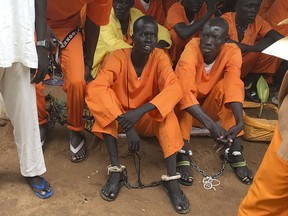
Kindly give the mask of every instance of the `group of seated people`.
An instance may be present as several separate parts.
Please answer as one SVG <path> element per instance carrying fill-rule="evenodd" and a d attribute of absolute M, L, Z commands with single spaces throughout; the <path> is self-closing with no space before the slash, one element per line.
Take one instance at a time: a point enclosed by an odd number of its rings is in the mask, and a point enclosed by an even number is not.
<path fill-rule="evenodd" d="M 71 6 L 56 1 L 48 5 L 47 16 L 50 36 L 56 40 L 60 48 L 60 64 L 64 75 L 64 89 L 67 93 L 67 124 L 70 131 L 69 157 L 72 162 L 81 162 L 86 156 L 85 140 L 81 132 L 84 128 L 82 114 L 86 103 L 95 120 L 92 132 L 105 141 L 111 162 L 108 167 L 109 179 L 101 190 L 101 197 L 108 201 L 115 200 L 125 180 L 124 174 L 125 166 L 121 164 L 118 154 L 117 138 L 120 131 L 126 133 L 129 152 L 134 153 L 140 149 L 140 136 L 156 136 L 163 151 L 167 174 L 162 176 L 163 185 L 177 213 L 188 213 L 190 209 L 189 201 L 179 187 L 179 183 L 188 186 L 193 184 L 193 175 L 189 157 L 191 126 L 204 127 L 208 129 L 213 140 L 225 149 L 225 157 L 242 183 L 251 184 L 253 180 L 252 171 L 248 168 L 242 152 L 241 139 L 244 127 L 242 109 L 245 93 L 243 80 L 251 73 L 264 74 L 268 82 L 272 82 L 275 75 L 280 85 L 284 75 L 282 71 L 287 70 L 287 62 L 260 52 L 276 41 L 288 35 L 287 28 L 277 28 L 277 23 L 286 18 L 288 5 L 278 6 L 273 10 L 287 9 L 276 21 L 275 12 L 269 12 L 274 8 L 262 6 L 269 1 L 249 0 L 226 1 L 208 0 L 157 1 L 153 0 L 113 0 L 111 14 L 109 9 L 97 13 L 110 13 L 109 23 L 105 25 L 94 13 L 93 4 L 88 1 L 84 11 L 82 3 L 70 5 L 79 12 L 74 16 L 69 16 L 69 10 L 63 8 Z M 49 117 L 46 110 L 42 84 L 38 84 L 36 88 L 38 113 L 41 137 L 41 141 L 45 141 L 47 134 Z M 84 27 L 85 40 L 84 53 L 82 48 L 83 38 L 77 29 L 81 13 L 86 20 Z M 61 49 L 67 35 L 73 35 L 67 46 Z M 275 0 L 274 4 L 286 4 L 285 1 Z M 93 34 L 98 38 L 93 40 Z M 230 6 L 233 1 L 235 7 Z"/>

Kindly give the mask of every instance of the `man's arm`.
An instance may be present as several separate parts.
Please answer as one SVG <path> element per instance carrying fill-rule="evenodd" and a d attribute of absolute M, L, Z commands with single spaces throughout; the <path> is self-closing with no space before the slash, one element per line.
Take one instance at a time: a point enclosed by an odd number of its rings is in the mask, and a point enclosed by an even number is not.
<path fill-rule="evenodd" d="M 192 23 L 194 24 L 188 25 L 187 25 L 183 22 L 179 23 L 174 26 L 174 29 L 178 35 L 180 37 L 184 40 L 186 40 L 188 39 L 199 31 L 203 26 L 210 18 L 215 13 L 216 9 L 217 1 L 211 0 L 213 1 L 207 1 L 207 5 L 208 11 L 206 15 L 202 17 L 199 21 L 195 22 Z"/>
<path fill-rule="evenodd" d="M 210 131 L 211 135 L 212 138 L 217 142 L 221 141 L 224 138 L 226 131 L 209 117 L 203 110 L 199 104 L 196 104 L 185 109 L 191 116 L 199 121 Z"/>
<path fill-rule="evenodd" d="M 35 28 L 37 37 L 37 41 L 40 41 L 47 40 L 47 0 L 35 0 Z M 48 58 L 48 49 L 42 46 L 36 46 L 38 58 L 38 71 L 36 75 L 34 76 L 34 75 L 36 71 L 35 72 L 35 69 L 31 75 L 35 77 L 32 78 L 31 83 L 38 83 L 42 81 L 45 77 L 47 73 L 48 69 L 48 63 L 49 65 Z"/>
<path fill-rule="evenodd" d="M 226 139 L 230 142 L 232 143 L 232 142 L 237 136 L 244 128 L 243 117 L 242 112 L 243 114 L 243 110 L 242 103 L 238 102 L 233 102 L 226 104 L 231 107 L 232 111 L 236 121 L 236 125 L 230 128 L 225 135 L 224 139 Z"/>
<path fill-rule="evenodd" d="M 94 55 L 96 48 L 99 36 L 100 28 L 101 27 L 97 25 L 92 22 L 88 16 L 86 17 L 85 28 L 85 72 L 85 78 L 86 82 L 90 80 L 92 80 L 91 73 L 91 71 L 93 64 Z"/>

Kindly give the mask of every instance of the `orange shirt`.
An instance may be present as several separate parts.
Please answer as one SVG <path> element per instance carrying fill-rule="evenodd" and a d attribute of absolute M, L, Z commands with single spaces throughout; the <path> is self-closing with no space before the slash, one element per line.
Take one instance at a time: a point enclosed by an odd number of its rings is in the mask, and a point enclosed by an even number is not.
<path fill-rule="evenodd" d="M 189 39 L 185 41 L 179 37 L 175 30 L 174 31 L 174 27 L 176 24 L 184 22 L 187 25 L 191 24 L 190 23 L 186 16 L 185 10 L 181 3 L 182 2 L 176 2 L 176 3 L 172 5 L 168 12 L 165 24 L 165 27 L 169 30 L 172 40 L 172 46 L 169 51 L 170 56 L 172 60 L 173 61 L 177 60 L 180 56 L 187 42 L 193 37 L 195 37 L 199 35 L 199 33 L 198 33 L 194 35 Z M 204 3 L 201 8 L 199 12 L 196 14 L 195 13 L 194 22 L 196 21 L 196 22 L 204 16 L 207 12 L 207 5 Z"/>
<path fill-rule="evenodd" d="M 134 7 L 140 10 L 143 14 L 152 16 L 153 17 L 154 17 L 159 24 L 164 25 L 165 21 L 165 15 L 163 7 L 162 2 L 161 0 L 150 0 L 150 6 L 147 12 L 146 10 L 145 10 L 140 0 L 135 0 L 135 2 Z"/>
<path fill-rule="evenodd" d="M 156 121 L 162 121 L 173 110 L 175 105 L 179 102 L 182 97 L 182 90 L 178 80 L 172 69 L 170 61 L 168 57 L 163 50 L 157 48 L 151 53 L 140 78 L 138 78 L 131 60 L 131 48 L 117 50 L 107 56 L 100 71 L 95 80 L 87 85 L 86 93 L 86 101 L 93 116 L 95 116 L 97 122 L 103 127 L 107 126 L 112 122 L 120 115 L 128 110 L 137 108 L 146 103 L 153 103 L 158 108 L 155 110 L 148 113 L 153 116 Z M 124 110 L 120 110 L 118 104 L 120 103 Z"/>
<path fill-rule="evenodd" d="M 200 103 L 209 93 L 216 84 L 222 79 L 224 79 L 225 103 L 236 102 L 243 102 L 244 96 L 244 88 L 242 80 L 240 79 L 242 60 L 241 52 L 237 45 L 230 43 L 225 43 L 222 47 L 213 65 L 209 74 L 207 74 L 204 65 L 204 60 L 200 48 L 200 38 L 193 38 L 186 46 L 178 62 L 175 72 L 179 79 L 185 95 L 179 104 L 180 111 L 181 110 Z"/>
<path fill-rule="evenodd" d="M 275 0 L 262 0 L 260 8 L 258 14 L 259 15 L 261 16 L 264 15 L 271 6 Z"/>
<path fill-rule="evenodd" d="M 273 28 L 274 29 L 280 33 L 285 36 L 288 36 L 288 24 L 278 26 L 278 23 L 288 18 L 288 1 L 286 0 L 275 0 L 271 2 L 269 6 L 266 10 L 265 13 L 262 14 L 262 16 Z M 261 5 L 260 11 L 263 5 L 264 8 L 265 6 L 265 2 L 270 2 L 266 0 L 264 0 Z"/>
<path fill-rule="evenodd" d="M 109 22 L 109 18 L 112 5 L 112 0 L 72 0 L 74 1 L 68 0 L 47 0 L 47 11 L 48 25 L 52 28 L 74 28 L 81 25 L 80 11 L 86 3 L 87 5 L 86 14 L 95 24 L 100 26 L 103 25 L 107 25 Z"/>
<path fill-rule="evenodd" d="M 169 9 L 174 3 L 179 2 L 179 0 L 162 0 L 163 7 L 165 12 L 165 14 L 167 14 Z"/>
<path fill-rule="evenodd" d="M 257 15 L 254 22 L 255 23 L 249 24 L 243 39 L 240 43 L 246 44 L 252 46 L 254 46 L 257 38 L 264 38 L 265 36 L 272 28 L 268 22 L 266 21 L 261 17 Z M 225 19 L 227 22 L 229 26 L 229 35 L 232 40 L 239 42 L 238 39 L 238 35 L 236 27 L 235 14 L 237 13 L 233 12 L 224 13 L 221 17 Z"/>

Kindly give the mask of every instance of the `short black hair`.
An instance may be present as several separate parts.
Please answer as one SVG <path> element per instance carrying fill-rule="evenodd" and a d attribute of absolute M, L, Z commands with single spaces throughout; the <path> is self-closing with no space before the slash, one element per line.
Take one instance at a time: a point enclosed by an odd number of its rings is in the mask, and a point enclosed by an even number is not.
<path fill-rule="evenodd" d="M 214 18 L 213 18 L 207 21 L 207 22 L 204 26 L 206 25 L 211 26 L 217 26 L 223 29 L 223 33 L 226 35 L 228 35 L 229 26 L 226 20 L 220 17 L 216 17 Z"/>
<path fill-rule="evenodd" d="M 154 24 L 157 28 L 158 31 L 158 24 L 155 19 L 154 17 L 147 15 L 145 15 L 141 17 L 136 20 L 133 25 L 133 33 L 134 35 L 137 31 L 141 29 L 142 25 L 144 25 L 146 23 L 150 23 Z"/>

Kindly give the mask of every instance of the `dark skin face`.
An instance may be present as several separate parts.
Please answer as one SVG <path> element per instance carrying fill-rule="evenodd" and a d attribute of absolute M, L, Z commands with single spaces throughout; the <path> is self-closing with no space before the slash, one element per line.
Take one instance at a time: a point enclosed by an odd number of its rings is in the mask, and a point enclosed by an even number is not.
<path fill-rule="evenodd" d="M 235 7 L 237 20 L 237 21 L 242 22 L 237 24 L 248 24 L 253 23 L 259 10 L 261 2 L 260 0 L 238 0 Z"/>
<path fill-rule="evenodd" d="M 158 27 L 155 23 L 151 22 L 147 22 L 145 23 L 141 22 L 137 27 L 136 32 L 135 30 L 133 31 L 137 33 L 132 34 L 134 47 L 133 45 L 133 51 L 136 51 L 139 55 L 140 53 L 143 54 L 148 55 L 153 51 L 157 44 L 158 39 L 157 34 L 158 36 Z"/>
<path fill-rule="evenodd" d="M 202 6 L 204 2 L 204 0 L 182 0 L 182 5 L 184 6 L 185 10 L 188 10 L 194 13 L 197 13 L 200 9 Z"/>
<path fill-rule="evenodd" d="M 130 14 L 130 10 L 133 6 L 134 5 L 134 1 L 132 0 L 113 0 L 113 7 L 115 14 L 115 15 L 119 21 L 123 20 L 128 19 Z"/>
<path fill-rule="evenodd" d="M 200 35 L 200 47 L 202 55 L 203 55 L 204 61 L 207 64 L 211 64 L 216 58 L 219 53 L 222 46 L 226 41 L 228 37 L 228 36 L 220 26 L 215 26 L 217 25 L 210 26 L 209 24 L 205 24 L 202 31 Z"/>

